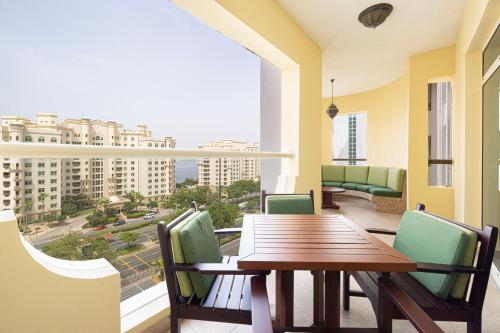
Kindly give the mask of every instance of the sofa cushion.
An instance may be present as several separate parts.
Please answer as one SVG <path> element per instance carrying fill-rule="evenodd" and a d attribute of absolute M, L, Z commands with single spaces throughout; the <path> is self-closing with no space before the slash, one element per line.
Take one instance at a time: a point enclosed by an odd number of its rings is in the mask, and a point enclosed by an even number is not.
<path fill-rule="evenodd" d="M 388 171 L 387 186 L 389 188 L 397 192 L 403 192 L 404 173 L 405 169 L 390 167 Z"/>
<path fill-rule="evenodd" d="M 466 233 L 448 223 L 444 223 L 438 218 L 416 212 L 406 212 L 403 216 L 397 232 L 393 247 L 398 251 L 407 256 L 416 262 L 422 262 L 455 265 L 461 265 L 463 262 L 468 240 Z M 412 276 L 430 291 L 441 298 L 446 299 L 450 293 L 457 278 L 457 274 L 442 274 L 418 272 L 410 272 Z"/>
<path fill-rule="evenodd" d="M 355 183 L 344 183 L 340 186 L 343 188 L 349 190 L 357 190 L 357 187 L 361 184 Z"/>
<path fill-rule="evenodd" d="M 179 235 L 186 263 L 221 263 L 223 258 L 216 240 L 211 218 L 206 210 L 190 221 L 179 231 Z M 211 275 L 202 275 L 196 272 L 189 272 L 189 276 L 197 297 L 201 299 L 209 292 L 215 276 Z"/>
<path fill-rule="evenodd" d="M 368 173 L 369 167 L 367 166 L 346 166 L 345 182 L 348 183 L 352 183 L 365 184 L 367 183 Z"/>
<path fill-rule="evenodd" d="M 477 247 L 477 234 L 465 228 L 447 221 L 447 220 L 436 217 L 437 218 L 444 223 L 447 223 L 452 226 L 459 229 L 465 233 L 467 238 L 467 246 L 465 252 L 464 258 L 462 264 L 464 266 L 472 266 L 473 264 L 475 254 Z M 466 291 L 470 277 L 470 274 L 464 273 L 460 273 L 457 278 L 450 293 L 450 296 L 457 299 L 462 299 Z M 417 213 L 421 214 L 425 216 L 421 211 Z"/>
<path fill-rule="evenodd" d="M 389 188 L 377 187 L 373 187 L 369 189 L 369 193 L 370 193 L 376 196 L 389 197 L 399 198 L 403 195 L 402 194 L 401 192 L 397 192 Z"/>
<path fill-rule="evenodd" d="M 323 165 L 322 168 L 322 181 L 344 182 L 345 178 L 345 166 L 333 165 Z"/>
<path fill-rule="evenodd" d="M 189 222 L 200 214 L 199 210 L 186 218 L 170 230 L 171 244 L 172 245 L 173 259 L 174 263 L 178 263 L 180 264 L 185 263 L 185 258 L 183 253 L 180 239 L 179 235 L 179 231 Z M 190 297 L 194 290 L 191 281 L 187 272 L 176 272 L 177 277 L 182 297 Z"/>
<path fill-rule="evenodd" d="M 265 200 L 266 212 L 269 214 L 314 214 L 313 203 L 310 195 L 268 195 Z"/>
<path fill-rule="evenodd" d="M 365 192 L 369 192 L 369 189 L 374 188 L 374 189 L 378 188 L 382 188 L 380 187 L 375 185 L 367 184 L 358 184 L 356 188 L 356 190 Z"/>
<path fill-rule="evenodd" d="M 388 169 L 387 167 L 382 167 L 370 166 L 369 169 L 367 183 L 369 184 L 378 186 L 383 187 L 387 187 Z"/>
<path fill-rule="evenodd" d="M 342 187 L 340 186 L 344 183 L 342 182 L 325 181 L 323 181 L 322 184 L 322 186 L 329 187 Z"/>

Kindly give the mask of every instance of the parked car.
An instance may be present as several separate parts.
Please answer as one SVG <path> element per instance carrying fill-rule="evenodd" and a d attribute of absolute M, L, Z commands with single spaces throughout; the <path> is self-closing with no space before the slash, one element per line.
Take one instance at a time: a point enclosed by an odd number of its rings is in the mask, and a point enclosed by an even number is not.
<path fill-rule="evenodd" d="M 114 225 L 112 226 L 118 226 L 126 224 L 127 223 L 123 220 L 118 220 L 112 224 Z"/>
<path fill-rule="evenodd" d="M 156 217 L 156 214 L 154 213 L 148 213 L 144 215 L 143 218 L 145 220 L 152 219 Z"/>
<path fill-rule="evenodd" d="M 107 227 L 103 225 L 98 225 L 94 227 L 93 228 L 92 230 L 96 231 L 105 229 Z"/>

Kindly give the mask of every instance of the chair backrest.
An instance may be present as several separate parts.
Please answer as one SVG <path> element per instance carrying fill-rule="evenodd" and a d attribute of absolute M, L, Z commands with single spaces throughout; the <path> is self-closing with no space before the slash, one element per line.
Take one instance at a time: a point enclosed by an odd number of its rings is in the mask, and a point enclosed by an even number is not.
<path fill-rule="evenodd" d="M 185 298 L 181 296 L 180 287 L 177 278 L 176 271 L 173 266 L 174 264 L 174 258 L 172 250 L 170 234 L 170 230 L 176 226 L 192 214 L 198 210 L 196 203 L 192 201 L 191 208 L 186 211 L 169 223 L 162 221 L 157 224 L 157 231 L 160 245 L 160 249 L 164 266 L 165 278 L 171 306 L 187 302 Z"/>
<path fill-rule="evenodd" d="M 416 210 L 428 215 L 440 218 L 448 222 L 476 233 L 479 249 L 476 253 L 474 262 L 476 263 L 474 267 L 481 272 L 473 275 L 472 284 L 469 297 L 467 301 L 471 306 L 479 310 L 481 310 L 483 306 L 492 264 L 498 238 L 498 228 L 487 224 L 482 230 L 459 222 L 448 220 L 430 213 L 425 212 L 425 205 L 418 203 L 416 209 Z M 467 297 L 464 294 L 464 299 Z"/>
<path fill-rule="evenodd" d="M 268 194 L 264 189 L 261 193 L 261 211 L 262 213 L 266 213 L 266 198 L 272 196 L 301 196 L 308 195 L 310 198 L 312 206 L 312 210 L 314 213 L 314 191 L 310 190 L 309 194 Z"/>

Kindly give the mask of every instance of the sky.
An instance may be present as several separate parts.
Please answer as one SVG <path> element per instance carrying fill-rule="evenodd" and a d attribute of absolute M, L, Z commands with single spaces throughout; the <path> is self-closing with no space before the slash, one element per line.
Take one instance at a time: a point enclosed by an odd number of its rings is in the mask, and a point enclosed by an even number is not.
<path fill-rule="evenodd" d="M 128 129 L 145 122 L 156 137 L 176 136 L 178 148 L 194 148 L 204 140 L 230 139 L 257 142 L 259 138 L 260 80 L 260 58 L 240 45 L 208 27 L 166 0 L 0 0 L 0 115 L 20 115 L 34 120 L 36 112 L 53 112 L 59 114 L 59 119 L 87 117 L 95 119 L 119 121 Z"/>

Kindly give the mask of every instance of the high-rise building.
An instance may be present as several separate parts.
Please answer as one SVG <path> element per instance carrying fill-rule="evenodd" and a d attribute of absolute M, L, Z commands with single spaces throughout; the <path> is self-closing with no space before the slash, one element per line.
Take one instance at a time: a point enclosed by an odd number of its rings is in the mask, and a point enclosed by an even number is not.
<path fill-rule="evenodd" d="M 198 160 L 198 185 L 216 187 L 219 185 L 219 170 L 221 173 L 220 177 L 222 186 L 228 186 L 239 180 L 256 180 L 260 179 L 260 161 L 256 158 L 243 157 L 243 158 L 226 157 L 222 158 L 203 158 Z M 209 150 L 240 151 L 259 151 L 259 143 L 249 143 L 230 140 L 223 140 L 221 141 L 211 141 L 203 142 L 199 147 L 200 149 Z"/>
<path fill-rule="evenodd" d="M 62 197 L 84 194 L 91 198 L 122 196 L 131 191 L 139 192 L 147 199 L 160 199 L 172 194 L 175 190 L 175 160 L 168 158 L 129 158 L 117 159 L 113 158 L 69 159 L 19 159 L 3 158 L 2 163 L 2 187 L 0 205 L 0 210 L 17 208 L 21 215 L 35 219 L 45 213 L 60 213 Z M 125 130 L 122 124 L 111 121 L 92 120 L 87 118 L 71 119 L 58 123 L 56 114 L 38 112 L 36 122 L 17 116 L 1 116 L 1 133 L 3 141 L 59 144 L 137 147 L 175 148 L 175 139 L 171 137 L 160 139 L 153 138 L 146 125 L 139 125 L 136 130 Z"/>

